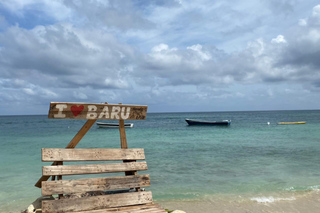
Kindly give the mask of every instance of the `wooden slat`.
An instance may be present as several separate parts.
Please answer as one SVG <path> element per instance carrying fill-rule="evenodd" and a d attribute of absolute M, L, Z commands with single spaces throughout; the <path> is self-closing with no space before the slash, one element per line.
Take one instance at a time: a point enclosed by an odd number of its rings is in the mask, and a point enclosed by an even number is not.
<path fill-rule="evenodd" d="M 130 162 L 126 163 L 117 163 L 101 164 L 79 165 L 74 165 L 52 166 L 44 166 L 42 167 L 43 175 L 47 176 L 60 175 L 73 175 L 88 174 L 109 173 L 121 172 L 134 171 L 138 171 L 147 170 L 147 163 L 145 162 Z"/>
<path fill-rule="evenodd" d="M 166 213 L 166 212 L 159 204 L 155 204 L 151 203 L 153 204 L 148 204 L 140 205 L 125 207 L 116 208 L 112 208 L 97 210 L 90 210 L 90 213 L 114 213 L 114 212 L 119 213 Z M 75 211 L 77 212 L 72 212 L 73 213 L 89 213 L 88 211 Z M 71 212 L 67 212 L 67 213 L 71 213 Z"/>
<path fill-rule="evenodd" d="M 44 182 L 42 188 L 42 195 L 54 195 L 58 194 L 79 193 L 84 193 L 90 191 L 103 191 L 123 189 L 127 189 L 139 187 L 150 187 L 150 180 L 149 175 L 133 175 L 131 176 L 112 177 L 102 178 L 96 178 L 84 179 L 72 180 L 52 181 Z"/>
<path fill-rule="evenodd" d="M 66 148 L 70 149 L 75 148 L 80 141 L 90 129 L 92 126 L 96 121 L 97 120 L 88 120 L 79 131 L 69 143 L 66 147 Z"/>
<path fill-rule="evenodd" d="M 120 137 L 121 147 L 122 149 L 126 149 L 128 148 L 126 136 L 124 122 L 124 120 L 119 120 L 119 129 Z"/>
<path fill-rule="evenodd" d="M 145 160 L 144 149 L 54 149 L 42 148 L 42 161 L 109 161 L 132 160 Z"/>
<path fill-rule="evenodd" d="M 139 105 L 120 105 L 108 104 L 86 103 L 71 103 L 51 102 L 49 111 L 48 118 L 55 119 L 94 119 L 121 120 L 119 119 L 126 120 L 142 120 L 146 119 L 147 111 L 147 106 Z"/>
<path fill-rule="evenodd" d="M 119 120 L 119 131 L 120 135 L 121 149 L 128 149 L 127 141 L 126 136 L 125 128 L 124 124 L 124 120 Z M 135 171 L 129 171 L 125 172 L 125 175 L 135 175 L 138 173 Z M 131 161 L 125 160 L 122 162 L 129 162 Z"/>
<path fill-rule="evenodd" d="M 75 148 L 76 146 L 84 136 L 89 130 L 96 121 L 97 120 L 88 120 L 74 137 L 69 143 L 66 147 L 66 148 L 71 149 Z M 49 176 L 42 176 L 35 185 L 36 187 L 41 188 L 42 181 L 46 181 L 51 177 Z M 55 162 L 51 165 L 57 165 L 57 162 Z"/>
<path fill-rule="evenodd" d="M 62 175 L 58 175 L 57 178 L 58 181 L 62 181 Z M 63 164 L 62 160 L 61 162 L 60 160 L 58 163 L 57 161 L 57 166 L 62 166 Z M 63 198 L 63 193 L 59 193 L 58 198 L 61 199 Z"/>
<path fill-rule="evenodd" d="M 122 207 L 126 206 L 143 204 L 152 203 L 152 193 L 144 191 L 145 192 L 135 192 L 115 194 L 98 196 L 78 198 L 79 199 L 64 199 L 58 200 L 42 201 L 42 213 L 61 213 L 79 211 L 87 211 L 115 207 Z"/>

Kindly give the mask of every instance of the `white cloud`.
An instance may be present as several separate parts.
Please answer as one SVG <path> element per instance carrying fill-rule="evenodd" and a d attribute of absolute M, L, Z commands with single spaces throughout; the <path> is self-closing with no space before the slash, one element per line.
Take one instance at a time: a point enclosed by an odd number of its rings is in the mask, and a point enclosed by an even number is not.
<path fill-rule="evenodd" d="M 150 50 L 153 52 L 160 52 L 164 50 L 168 50 L 169 48 L 167 44 L 160 44 L 156 46 L 155 46 Z"/>
<path fill-rule="evenodd" d="M 298 25 L 299 24 L 301 26 L 307 26 L 307 20 L 305 19 L 299 19 Z"/>
<path fill-rule="evenodd" d="M 0 75 L 7 75 L 7 78 L 16 78 L 22 75 L 31 83 L 49 86 L 50 85 L 73 87 L 74 85 L 80 86 L 105 87 L 106 85 L 104 80 L 106 77 L 112 81 L 118 81 L 121 77 L 121 81 L 125 81 L 122 76 L 129 72 L 130 66 L 135 55 L 133 49 L 129 46 L 121 43 L 115 39 L 112 35 L 104 33 L 98 30 L 89 32 L 75 28 L 71 25 L 61 24 L 46 27 L 42 26 L 37 27 L 31 30 L 27 30 L 17 27 L 12 27 L 0 35 L 0 41 L 3 45 L 1 50 L 0 61 L 2 61 L 2 70 L 8 70 Z M 56 78 L 57 82 L 52 82 L 52 78 Z M 114 86 L 109 83 L 109 86 Z M 44 78 L 39 79 L 40 76 Z"/>
<path fill-rule="evenodd" d="M 318 5 L 314 7 L 312 12 L 312 16 L 316 18 L 319 18 L 320 20 L 320 5 Z"/>
<path fill-rule="evenodd" d="M 262 55 L 263 53 L 264 55 L 265 47 L 265 43 L 262 38 L 259 38 L 254 41 L 250 41 L 247 46 L 247 50 L 251 52 L 254 57 L 258 57 Z"/>
<path fill-rule="evenodd" d="M 121 78 L 116 80 L 107 78 L 104 81 L 106 86 L 108 87 L 120 89 L 125 89 L 129 88 L 129 83 L 126 81 L 122 79 Z"/>
<path fill-rule="evenodd" d="M 59 95 L 54 92 L 48 89 L 44 88 L 42 88 L 41 91 L 41 95 L 45 97 L 55 98 L 59 97 L 57 96 Z"/>
<path fill-rule="evenodd" d="M 318 42 L 320 38 L 320 31 L 317 29 L 313 29 L 309 30 L 309 31 L 305 38 L 310 41 L 314 43 Z"/>
<path fill-rule="evenodd" d="M 85 94 L 81 92 L 74 91 L 73 94 L 73 95 L 76 99 L 87 100 L 88 98 L 89 97 Z"/>
<path fill-rule="evenodd" d="M 284 37 L 283 35 L 278 35 L 277 37 L 272 39 L 271 42 L 272 43 L 279 43 L 277 44 L 282 43 L 287 43 L 287 42 Z"/>
<path fill-rule="evenodd" d="M 314 2 L 297 1 L 295 5 L 290 1 L 254 1 L 228 2 L 219 0 L 215 2 L 203 0 L 199 3 L 195 1 L 153 1 L 141 3 L 127 1 L 121 5 L 118 1 L 103 1 L 99 0 L 87 1 L 38 1 L 34 0 L 22 1 L 14 0 L 5 2 L 5 7 L 18 17 L 14 20 L 5 20 L 9 17 L 0 17 L 0 29 L 2 22 L 6 24 L 22 19 L 30 14 L 30 9 L 41 12 L 44 18 L 54 19 L 54 24 L 41 24 L 31 29 L 26 29 L 21 25 L 6 26 L 0 33 L 0 100 L 23 101 L 31 102 L 37 100 L 45 102 L 52 100 L 120 101 L 118 99 L 163 105 L 173 103 L 177 106 L 185 101 L 192 105 L 198 101 L 208 105 L 220 101 L 223 108 L 223 101 L 260 98 L 259 94 L 249 93 L 260 85 L 269 89 L 260 88 L 264 97 L 276 99 L 284 96 L 270 86 L 286 84 L 283 88 L 284 93 L 292 95 L 298 91 L 292 89 L 296 84 L 315 95 L 320 89 L 319 57 L 320 47 L 320 5 L 314 6 Z M 302 5 L 310 10 L 296 10 Z"/>
<path fill-rule="evenodd" d="M 26 94 L 31 95 L 35 95 L 36 93 L 33 89 L 29 88 L 24 88 L 23 90 Z"/>
<path fill-rule="evenodd" d="M 196 54 L 200 54 L 199 55 L 201 59 L 201 60 L 206 61 L 210 60 L 211 58 L 211 57 L 210 53 L 206 52 L 203 51 L 202 45 L 199 44 L 195 45 L 191 46 L 186 48 L 194 51 L 198 53 Z"/>

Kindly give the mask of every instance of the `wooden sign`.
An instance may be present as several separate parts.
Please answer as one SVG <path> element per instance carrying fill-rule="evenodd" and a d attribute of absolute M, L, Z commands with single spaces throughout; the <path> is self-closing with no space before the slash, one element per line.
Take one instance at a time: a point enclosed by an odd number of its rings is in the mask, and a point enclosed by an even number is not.
<path fill-rule="evenodd" d="M 137 105 L 124 105 L 120 104 L 116 105 L 110 104 L 72 103 L 65 103 L 51 102 L 49 111 L 48 118 L 55 119 L 92 119 L 96 120 L 96 119 L 119 120 L 142 120 L 146 119 L 147 110 L 147 106 Z"/>

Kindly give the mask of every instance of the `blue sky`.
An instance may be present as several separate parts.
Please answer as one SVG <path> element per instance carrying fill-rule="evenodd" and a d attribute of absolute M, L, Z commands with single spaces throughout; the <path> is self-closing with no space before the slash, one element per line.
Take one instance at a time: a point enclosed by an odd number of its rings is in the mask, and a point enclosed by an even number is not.
<path fill-rule="evenodd" d="M 320 109 L 320 5 L 318 1 L 292 0 L 273 0 L 213 1 L 205 0 L 195 1 L 177 0 L 167 1 L 91 0 L 0 0 L 0 115 L 37 114 L 47 114 L 50 101 L 61 102 L 79 102 L 98 103 L 102 102 L 149 105 L 149 112 L 268 110 L 305 109 Z"/>

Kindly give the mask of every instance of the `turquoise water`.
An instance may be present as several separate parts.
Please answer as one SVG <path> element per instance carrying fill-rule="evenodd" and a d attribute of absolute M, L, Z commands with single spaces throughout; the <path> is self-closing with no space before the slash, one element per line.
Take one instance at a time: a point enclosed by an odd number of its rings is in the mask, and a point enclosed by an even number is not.
<path fill-rule="evenodd" d="M 229 197 L 246 196 L 250 198 L 260 196 L 275 196 L 293 192 L 302 192 L 320 189 L 320 110 L 312 111 L 284 111 L 193 113 L 172 113 L 148 114 L 146 121 L 133 121 L 134 128 L 126 130 L 129 148 L 144 148 L 149 169 L 146 173 L 150 174 L 154 199 L 161 200 L 204 199 L 209 196 L 222 196 Z M 0 212 L 19 212 L 41 195 L 40 189 L 33 187 L 41 175 L 41 167 L 48 164 L 41 162 L 41 148 L 64 148 L 83 125 L 85 120 L 52 120 L 44 116 L 0 116 Z M 115 129 L 100 129 L 94 125 L 77 147 L 82 148 L 120 148 L 119 130 Z M 184 118 L 192 118 L 214 120 L 232 119 L 232 124 L 228 127 L 187 126 Z M 280 121 L 308 121 L 303 125 L 276 125 Z"/>

